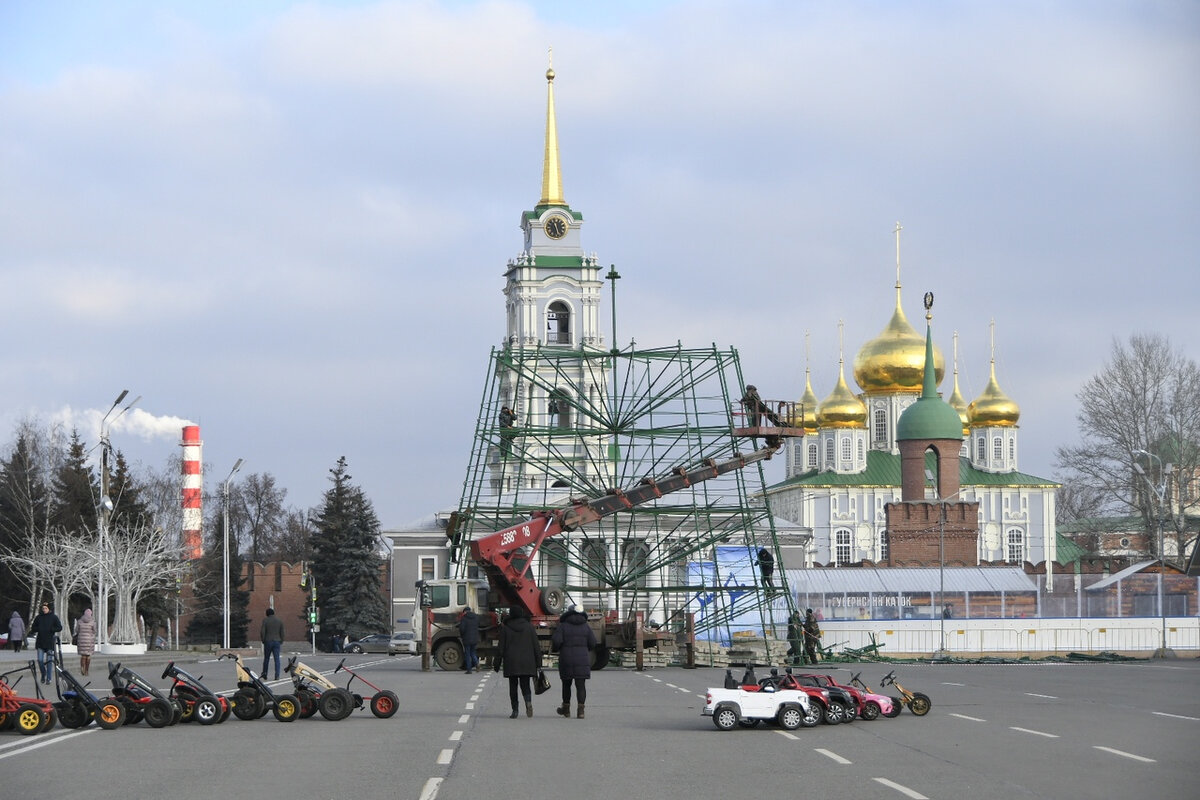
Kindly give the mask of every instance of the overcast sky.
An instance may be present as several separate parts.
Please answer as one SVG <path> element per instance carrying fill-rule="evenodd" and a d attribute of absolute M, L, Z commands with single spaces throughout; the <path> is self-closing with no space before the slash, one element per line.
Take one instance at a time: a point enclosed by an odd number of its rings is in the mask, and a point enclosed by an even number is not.
<path fill-rule="evenodd" d="M 1114 339 L 1157 331 L 1196 359 L 1200 193 L 1200 4 L 1193 2 L 601 2 L 344 2 L 108 0 L 104 3 L 0 1 L 0 443 L 25 416 L 68 422 L 94 444 L 98 420 L 123 388 L 142 399 L 111 431 L 114 447 L 156 469 L 178 451 L 182 423 L 201 424 L 210 496 L 240 456 L 244 473 L 272 472 L 296 508 L 317 506 L 339 455 L 389 528 L 458 503 L 491 349 L 504 337 L 503 266 L 521 250 L 520 215 L 540 199 L 548 48 L 552 45 L 564 196 L 584 216 L 583 247 L 621 272 L 618 301 L 620 344 L 737 347 L 744 373 L 766 398 L 797 399 L 803 388 L 805 331 L 811 331 L 812 385 L 823 399 L 837 382 L 838 320 L 844 320 L 847 370 L 860 346 L 880 333 L 894 308 L 895 222 L 901 222 L 905 313 L 922 329 L 921 294 L 935 291 L 934 337 L 948 359 L 958 330 L 960 383 L 969 402 L 987 385 L 991 319 L 999 384 L 1021 407 L 1020 469 L 1052 479 L 1054 448 L 1077 440 L 1077 391 L 1106 361 Z"/>

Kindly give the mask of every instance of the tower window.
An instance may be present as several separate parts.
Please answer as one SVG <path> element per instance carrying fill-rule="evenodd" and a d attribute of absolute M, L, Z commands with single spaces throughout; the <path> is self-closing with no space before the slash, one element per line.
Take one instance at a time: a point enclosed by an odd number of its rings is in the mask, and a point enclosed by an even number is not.
<path fill-rule="evenodd" d="M 986 441 L 984 437 L 981 436 L 976 438 L 976 461 L 983 461 L 986 456 Z"/>
<path fill-rule="evenodd" d="M 1010 461 L 1015 463 L 1015 437 L 1010 437 L 1008 441 L 1008 457 Z"/>
<path fill-rule="evenodd" d="M 865 444 L 863 440 L 859 439 L 857 443 L 857 460 L 860 462 L 865 459 Z"/>
<path fill-rule="evenodd" d="M 567 345 L 571 344 L 570 320 L 571 312 L 567 304 L 561 301 L 555 301 L 549 305 L 547 312 L 547 321 L 546 344 Z"/>
<path fill-rule="evenodd" d="M 1007 532 L 1006 552 L 1005 559 L 1008 563 L 1018 565 L 1023 563 L 1025 559 L 1024 546 L 1024 536 L 1021 530 L 1017 529 L 1012 529 Z"/>
<path fill-rule="evenodd" d="M 890 556 L 890 541 L 889 532 L 885 529 L 880 532 L 879 541 L 879 557 L 881 562 L 886 562 Z"/>
<path fill-rule="evenodd" d="M 841 458 L 844 463 L 851 461 L 851 441 L 849 437 L 841 438 Z"/>
<path fill-rule="evenodd" d="M 877 409 L 874 413 L 874 441 L 878 444 L 885 444 L 888 442 L 887 419 L 886 411 L 882 409 Z"/>
<path fill-rule="evenodd" d="M 849 530 L 842 529 L 835 532 L 835 564 L 840 565 L 849 564 L 851 560 L 852 534 Z"/>
<path fill-rule="evenodd" d="M 995 437 L 993 440 L 993 460 L 997 462 L 1001 461 L 1003 458 L 1003 441 L 1001 437 Z"/>
<path fill-rule="evenodd" d="M 805 465 L 807 469 L 814 469 L 819 467 L 818 459 L 818 447 L 816 443 L 810 443 L 808 447 L 808 457 L 809 463 Z"/>

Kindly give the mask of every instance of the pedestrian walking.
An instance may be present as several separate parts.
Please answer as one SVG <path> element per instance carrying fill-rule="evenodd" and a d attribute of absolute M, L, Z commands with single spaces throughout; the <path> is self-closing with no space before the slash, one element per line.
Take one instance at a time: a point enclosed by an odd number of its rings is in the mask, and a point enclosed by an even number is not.
<path fill-rule="evenodd" d="M 821 634 L 819 623 L 812 609 L 808 607 L 802 628 L 803 628 L 805 647 L 805 652 L 810 663 L 816 666 L 817 662 L 817 655 L 816 650 L 819 645 Z"/>
<path fill-rule="evenodd" d="M 276 616 L 274 608 L 267 608 L 265 617 L 260 627 L 260 638 L 263 645 L 264 659 L 261 675 L 266 680 L 270 660 L 273 654 L 275 667 L 274 671 L 275 680 L 280 680 L 280 666 L 281 648 L 285 633 L 283 621 Z"/>
<path fill-rule="evenodd" d="M 14 653 L 19 653 L 24 642 L 25 634 L 25 625 L 23 619 L 18 611 L 13 611 L 9 621 L 8 630 L 9 642 Z"/>
<path fill-rule="evenodd" d="M 83 676 L 89 675 L 91 659 L 95 648 L 97 629 L 92 609 L 88 608 L 84 611 L 82 616 L 76 620 L 74 628 L 74 640 L 80 660 L 80 671 Z"/>
<path fill-rule="evenodd" d="M 798 611 L 793 611 L 789 616 L 787 626 L 787 638 L 790 646 L 787 651 L 788 663 L 794 665 L 803 664 L 804 643 L 803 624 L 803 619 Z"/>
<path fill-rule="evenodd" d="M 30 625 L 29 633 L 35 637 L 35 645 L 40 676 L 42 684 L 49 684 L 54 676 L 54 651 L 59 632 L 63 629 L 61 621 L 52 611 L 49 603 L 42 603 L 40 612 Z"/>
<path fill-rule="evenodd" d="M 469 606 L 464 609 L 458 624 L 461 641 L 463 645 L 463 665 L 467 674 L 478 668 L 478 661 L 477 649 L 480 639 L 478 617 Z"/>
<path fill-rule="evenodd" d="M 559 676 L 562 682 L 562 704 L 555 712 L 562 716 L 570 718 L 570 707 L 573 684 L 577 701 L 576 719 L 584 719 L 587 696 L 586 682 L 591 676 L 591 659 L 597 643 L 594 633 L 588 623 L 587 616 L 572 605 L 561 617 L 552 637 L 552 652 L 558 653 Z"/>
<path fill-rule="evenodd" d="M 541 665 L 541 651 L 536 632 L 532 624 L 528 611 L 519 606 L 514 606 L 499 630 L 499 656 L 494 666 L 495 672 L 503 668 L 503 675 L 509 679 L 509 692 L 512 711 L 510 719 L 518 718 L 518 686 L 525 703 L 526 716 L 533 717 L 532 694 L 532 680 Z"/>

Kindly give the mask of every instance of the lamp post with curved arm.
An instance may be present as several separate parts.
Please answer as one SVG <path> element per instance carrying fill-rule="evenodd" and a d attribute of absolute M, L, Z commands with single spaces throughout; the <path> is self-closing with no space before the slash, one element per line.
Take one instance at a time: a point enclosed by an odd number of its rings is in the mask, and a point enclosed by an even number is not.
<path fill-rule="evenodd" d="M 244 459 L 238 458 L 223 484 L 222 491 L 223 535 L 223 646 L 227 650 L 231 647 L 230 601 L 230 561 L 229 538 L 229 501 L 230 483 L 233 477 L 240 469 Z"/>
<path fill-rule="evenodd" d="M 1173 465 L 1169 462 L 1164 463 L 1160 457 L 1145 450 L 1135 450 L 1135 454 L 1157 462 L 1159 481 L 1155 484 L 1140 463 L 1135 460 L 1133 464 L 1134 471 L 1140 476 L 1156 499 L 1156 507 L 1158 534 L 1158 554 L 1159 568 L 1158 591 L 1158 608 L 1161 620 L 1161 630 L 1160 655 L 1165 658 L 1167 654 L 1166 627 L 1166 612 L 1164 604 L 1165 559 L 1164 544 L 1165 502 L 1168 485 L 1168 476 L 1173 472 Z"/>
<path fill-rule="evenodd" d="M 99 565 L 97 580 L 97 646 L 103 653 L 103 646 L 108 643 L 108 590 L 106 578 L 108 529 L 114 504 L 109 494 L 109 480 L 108 457 L 111 448 L 109 437 L 111 426 L 140 400 L 140 396 L 131 401 L 110 421 L 109 417 L 129 393 L 125 388 L 117 397 L 102 418 L 100 425 L 100 495 L 98 529 Z"/>

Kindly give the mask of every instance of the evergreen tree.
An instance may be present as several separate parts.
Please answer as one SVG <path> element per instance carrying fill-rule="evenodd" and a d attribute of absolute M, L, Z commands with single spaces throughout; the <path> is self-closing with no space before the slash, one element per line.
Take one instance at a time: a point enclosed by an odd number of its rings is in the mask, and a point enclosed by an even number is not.
<path fill-rule="evenodd" d="M 95 474 L 87 463 L 84 445 L 77 430 L 73 430 L 69 444 L 66 459 L 54 477 L 52 489 L 51 525 L 72 533 L 94 529 L 97 523 L 98 501 L 100 496 L 99 485 Z"/>
<path fill-rule="evenodd" d="M 20 435 L 11 455 L 6 461 L 0 462 L 0 552 L 19 550 L 27 539 L 37 531 L 45 531 L 49 509 L 49 492 L 41 472 L 31 454 L 28 441 L 24 435 Z M 0 558 L 0 608 L 6 611 L 22 609 L 30 604 L 30 586 L 24 576 L 16 574 L 7 560 Z"/>
<path fill-rule="evenodd" d="M 384 561 L 379 549 L 380 525 L 372 505 L 360 488 L 351 485 L 345 457 L 340 457 L 334 469 L 330 470 L 332 487 L 324 494 L 324 503 L 314 518 L 315 529 L 311 541 L 313 575 L 316 580 L 324 630 L 344 632 L 354 638 L 391 629 L 386 601 L 383 593 Z"/>
<path fill-rule="evenodd" d="M 111 527 L 115 529 L 134 527 L 143 522 L 149 524 L 151 518 L 149 510 L 141 495 L 141 487 L 132 475 L 124 455 L 119 451 L 115 451 L 115 466 L 109 481 L 109 495 L 114 505 L 110 521 Z"/>

